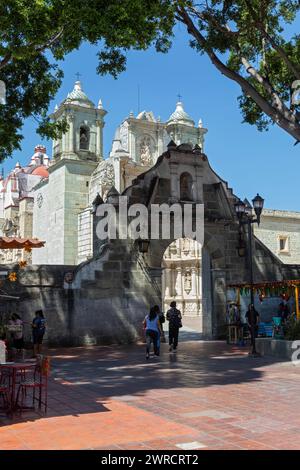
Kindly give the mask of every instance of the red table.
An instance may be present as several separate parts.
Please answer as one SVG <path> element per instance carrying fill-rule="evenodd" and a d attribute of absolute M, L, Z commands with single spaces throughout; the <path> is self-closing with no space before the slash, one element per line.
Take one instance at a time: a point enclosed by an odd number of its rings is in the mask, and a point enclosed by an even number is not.
<path fill-rule="evenodd" d="M 0 364 L 0 369 L 5 372 L 6 371 L 10 372 L 9 373 L 10 381 L 9 380 L 11 399 L 11 410 L 9 411 L 13 412 L 16 408 L 16 382 L 17 372 L 21 372 L 22 373 L 35 368 L 36 364 L 35 362 L 15 362 L 13 363 L 8 363 Z"/>

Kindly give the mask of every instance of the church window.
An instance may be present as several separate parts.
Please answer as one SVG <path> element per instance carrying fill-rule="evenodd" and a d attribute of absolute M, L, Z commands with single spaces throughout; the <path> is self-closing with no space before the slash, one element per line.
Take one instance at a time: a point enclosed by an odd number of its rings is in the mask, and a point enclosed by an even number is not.
<path fill-rule="evenodd" d="M 186 172 L 181 174 L 180 179 L 180 199 L 184 201 L 191 201 L 193 200 L 192 189 L 192 176 L 188 173 Z"/>
<path fill-rule="evenodd" d="M 289 238 L 286 236 L 279 236 L 279 251 L 280 253 L 284 253 L 289 252 Z"/>
<path fill-rule="evenodd" d="M 89 141 L 90 135 L 89 128 L 86 126 L 81 126 L 80 129 L 80 149 L 83 150 L 88 150 L 89 148 Z"/>

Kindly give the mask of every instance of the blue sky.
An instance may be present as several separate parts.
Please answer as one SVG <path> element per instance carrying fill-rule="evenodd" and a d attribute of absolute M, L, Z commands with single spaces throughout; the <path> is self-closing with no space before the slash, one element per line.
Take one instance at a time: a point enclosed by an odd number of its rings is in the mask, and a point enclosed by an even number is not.
<path fill-rule="evenodd" d="M 109 76 L 102 77 L 96 74 L 98 48 L 84 43 L 79 50 L 69 54 L 61 65 L 65 75 L 62 86 L 49 111 L 53 111 L 55 104 L 60 103 L 73 88 L 76 72 L 80 73 L 84 91 L 96 104 L 101 97 L 104 108 L 108 111 L 104 132 L 105 158 L 108 154 L 115 129 L 131 110 L 136 114 L 138 110 L 138 86 L 140 90 L 140 110 L 151 110 L 165 122 L 175 108 L 178 92 L 182 95 L 185 110 L 192 116 L 196 123 L 200 117 L 208 131 L 206 135 L 205 151 L 212 167 L 233 189 L 236 194 L 242 198 L 246 197 L 250 200 L 259 192 L 265 199 L 265 207 L 286 210 L 300 210 L 299 192 L 300 162 L 300 144 L 294 148 L 294 140 L 281 129 L 273 127 L 269 132 L 259 133 L 255 127 L 240 123 L 242 119 L 237 102 L 237 97 L 240 93 L 239 87 L 227 79 L 221 76 L 205 56 L 201 56 L 189 48 L 185 32 L 178 27 L 174 45 L 168 54 L 159 54 L 152 50 L 144 52 L 131 52 L 128 57 L 127 70 L 116 80 Z M 30 159 L 35 145 L 42 141 L 35 131 L 36 122 L 30 118 L 24 125 L 24 138 L 21 152 L 15 152 L 12 158 L 6 161 L 3 166 L 6 174 L 18 160 L 24 165 Z M 42 142 L 46 145 L 49 156 L 51 154 L 51 142 Z"/>

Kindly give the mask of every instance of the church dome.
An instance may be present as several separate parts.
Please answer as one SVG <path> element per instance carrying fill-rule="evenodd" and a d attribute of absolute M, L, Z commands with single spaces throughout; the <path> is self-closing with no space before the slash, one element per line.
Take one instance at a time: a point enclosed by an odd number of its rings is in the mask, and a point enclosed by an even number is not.
<path fill-rule="evenodd" d="M 176 105 L 176 110 L 172 113 L 167 122 L 168 124 L 171 123 L 175 122 L 176 123 L 180 123 L 191 126 L 194 126 L 194 122 L 190 116 L 184 111 L 183 107 L 183 103 L 179 100 Z"/>
<path fill-rule="evenodd" d="M 31 174 L 34 175 L 39 176 L 44 178 L 48 178 L 49 174 L 47 169 L 43 166 L 39 166 L 33 170 Z"/>
<path fill-rule="evenodd" d="M 73 104 L 86 107 L 93 108 L 95 107 L 93 102 L 89 100 L 89 99 L 82 89 L 82 86 L 80 81 L 76 81 L 72 92 L 68 93 L 67 97 L 64 102 L 66 104 Z"/>

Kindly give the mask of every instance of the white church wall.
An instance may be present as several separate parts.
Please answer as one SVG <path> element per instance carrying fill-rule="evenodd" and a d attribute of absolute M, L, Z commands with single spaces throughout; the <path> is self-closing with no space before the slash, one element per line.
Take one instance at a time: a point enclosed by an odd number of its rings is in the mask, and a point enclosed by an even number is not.
<path fill-rule="evenodd" d="M 46 182 L 37 187 L 34 193 L 33 218 L 33 225 L 32 230 L 33 236 L 41 240 L 46 242 L 43 248 L 36 249 L 32 251 L 32 264 L 48 264 L 48 256 L 49 228 L 49 211 L 48 188 L 48 183 Z"/>
<path fill-rule="evenodd" d="M 261 219 L 260 227 L 255 227 L 254 232 L 257 237 L 274 253 L 278 256 L 281 261 L 288 264 L 300 264 L 300 213 L 296 213 L 285 211 L 265 210 Z M 285 239 L 285 248 L 280 251 L 280 239 Z"/>
<path fill-rule="evenodd" d="M 78 264 L 92 257 L 93 252 L 92 229 L 92 215 L 91 210 L 88 208 L 78 214 Z"/>

